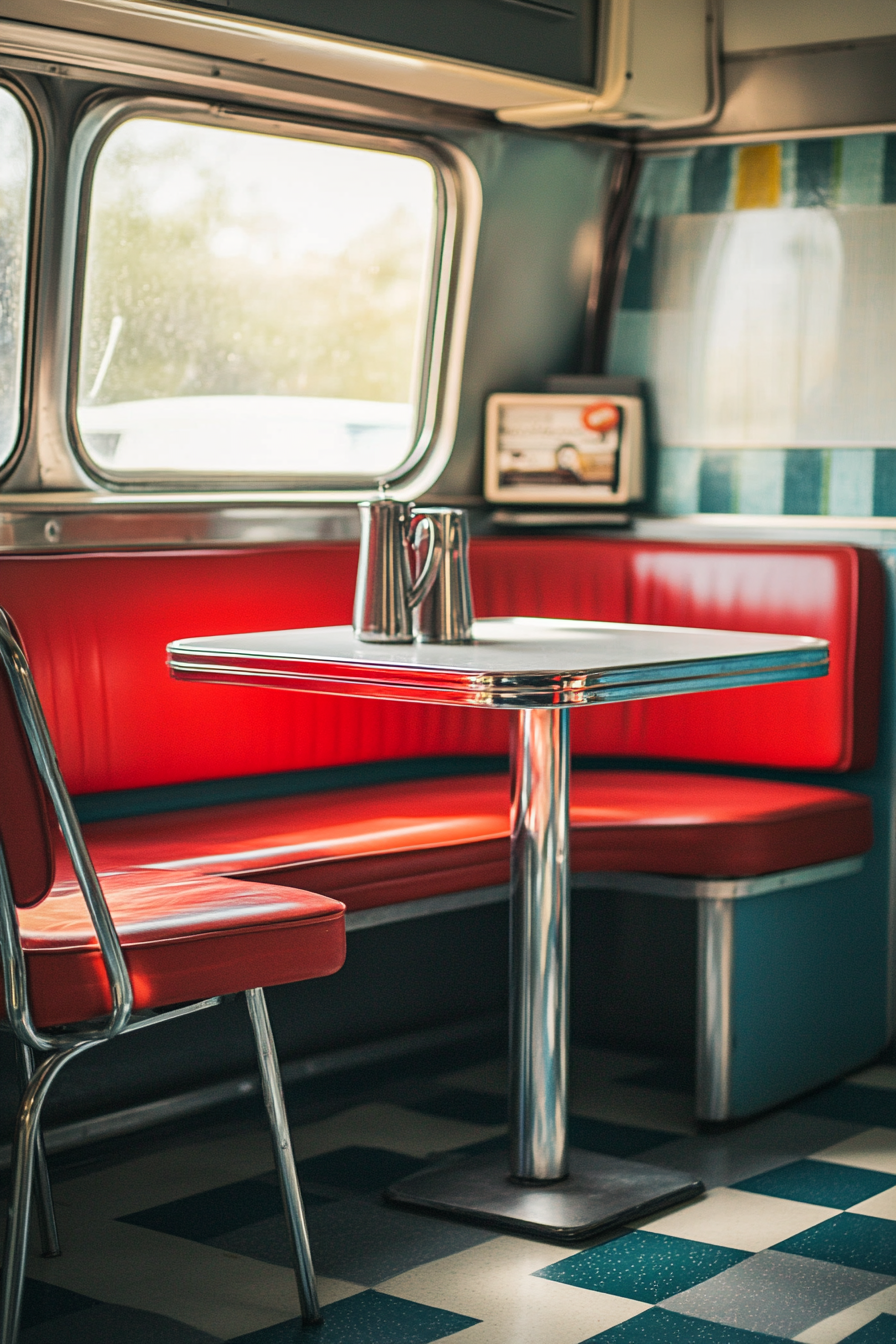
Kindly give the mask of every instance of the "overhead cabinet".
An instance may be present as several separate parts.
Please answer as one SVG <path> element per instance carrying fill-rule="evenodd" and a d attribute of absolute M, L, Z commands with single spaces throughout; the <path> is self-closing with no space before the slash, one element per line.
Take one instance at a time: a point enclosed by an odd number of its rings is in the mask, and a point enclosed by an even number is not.
<path fill-rule="evenodd" d="M 216 7 L 303 28 L 430 53 L 574 84 L 591 85 L 595 76 L 597 0 L 440 0 L 309 0 L 212 0 Z"/>

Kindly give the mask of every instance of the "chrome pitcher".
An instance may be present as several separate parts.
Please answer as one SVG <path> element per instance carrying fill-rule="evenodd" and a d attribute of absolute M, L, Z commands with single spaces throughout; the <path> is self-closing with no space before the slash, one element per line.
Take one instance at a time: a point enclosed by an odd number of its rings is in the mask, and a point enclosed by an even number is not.
<path fill-rule="evenodd" d="M 427 643 L 467 643 L 473 640 L 472 631 L 474 616 L 469 570 L 469 530 L 467 512 L 461 508 L 433 507 L 418 512 L 430 520 L 434 532 L 427 545 L 439 552 L 440 558 L 437 571 L 414 613 L 414 633 L 417 640 Z M 420 540 L 415 538 L 415 551 L 420 558 Z M 421 576 L 429 559 L 427 554 L 420 569 Z"/>
<path fill-rule="evenodd" d="M 436 577 L 441 557 L 441 545 L 427 512 L 415 512 L 412 503 L 381 496 L 373 500 L 360 502 L 361 544 L 354 605 L 353 624 L 355 634 L 361 641 L 379 643 L 409 643 L 413 641 L 412 610 L 424 599 Z M 417 550 L 424 531 L 428 540 L 426 554 L 415 580 L 410 561 L 412 549 Z"/>

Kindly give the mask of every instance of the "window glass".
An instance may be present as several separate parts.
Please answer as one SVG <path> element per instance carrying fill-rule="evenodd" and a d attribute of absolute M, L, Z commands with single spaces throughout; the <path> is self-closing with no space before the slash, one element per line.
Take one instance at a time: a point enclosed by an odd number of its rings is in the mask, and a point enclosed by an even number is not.
<path fill-rule="evenodd" d="M 90 200 L 78 384 L 78 425 L 84 448 L 99 467 L 117 472 L 220 473 L 376 478 L 395 470 L 408 456 L 416 439 L 422 356 L 428 328 L 437 200 L 435 172 L 427 161 L 410 155 L 139 116 L 124 122 L 109 135 L 97 159 Z"/>
<path fill-rule="evenodd" d="M 886 510 L 878 485 L 892 469 L 892 450 L 896 449 L 896 381 L 892 367 L 896 340 L 896 135 L 877 134 L 748 145 L 714 146 L 646 160 L 639 188 L 628 271 L 612 338 L 611 369 L 647 378 L 655 401 L 655 427 L 661 454 L 661 483 L 672 511 L 871 514 Z"/>
<path fill-rule="evenodd" d="M 6 461 L 14 448 L 21 422 L 21 391 L 25 292 L 33 153 L 30 128 L 21 104 L 7 89 L 0 87 L 0 462 Z"/>

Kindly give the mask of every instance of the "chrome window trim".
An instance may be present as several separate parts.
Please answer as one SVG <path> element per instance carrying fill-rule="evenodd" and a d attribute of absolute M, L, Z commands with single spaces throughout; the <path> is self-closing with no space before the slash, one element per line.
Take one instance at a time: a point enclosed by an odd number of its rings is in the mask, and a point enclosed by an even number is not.
<path fill-rule="evenodd" d="M 818 139 L 833 139 L 896 132 L 896 122 L 886 121 L 877 123 L 829 126 L 795 129 L 782 128 L 770 131 L 733 132 L 678 138 L 647 140 L 637 140 L 634 145 L 639 155 L 654 157 L 666 155 L 673 156 L 690 149 L 730 145 L 742 145 Z"/>
<path fill-rule="evenodd" d="M 125 121 L 144 116 L 240 129 L 402 154 L 427 161 L 433 170 L 438 194 L 426 342 L 421 363 L 416 440 L 407 458 L 386 478 L 394 494 L 409 498 L 430 488 L 442 473 L 454 446 L 464 349 L 481 212 L 481 186 L 474 165 L 460 149 L 434 137 L 320 123 L 289 114 L 164 95 L 102 93 L 90 101 L 77 123 L 69 156 L 59 287 L 55 404 L 59 420 L 54 437 L 69 446 L 82 482 L 121 495 L 168 492 L 183 494 L 231 492 L 246 498 L 264 494 L 293 502 L 350 501 L 370 496 L 378 477 L 332 478 L 295 475 L 132 473 L 104 472 L 87 454 L 77 429 L 76 386 L 90 193 L 96 161 L 110 134 Z"/>
<path fill-rule="evenodd" d="M 15 437 L 8 453 L 0 462 L 0 485 L 11 477 L 20 463 L 30 436 L 37 364 L 36 345 L 39 328 L 38 301 L 42 235 L 41 220 L 45 197 L 47 154 L 45 126 L 37 100 L 26 86 L 4 71 L 0 71 L 0 88 L 10 93 L 17 101 L 24 115 L 31 137 L 31 176 L 29 194 L 23 295 L 24 309 L 22 316 L 18 383 L 19 401 L 19 419 Z"/>

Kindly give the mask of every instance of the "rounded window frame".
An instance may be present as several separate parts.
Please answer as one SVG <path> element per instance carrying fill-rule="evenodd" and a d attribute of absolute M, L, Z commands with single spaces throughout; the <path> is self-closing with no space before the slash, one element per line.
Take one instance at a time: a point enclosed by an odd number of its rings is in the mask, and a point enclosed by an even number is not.
<path fill-rule="evenodd" d="M 68 440 L 80 471 L 98 488 L 120 495 L 237 496 L 249 499 L 267 498 L 284 502 L 347 502 L 368 497 L 383 479 L 392 492 L 408 497 L 429 488 L 443 471 L 453 448 L 460 396 L 460 380 L 481 207 L 481 187 L 474 165 L 462 151 L 446 142 L 425 135 L 393 134 L 363 127 L 314 122 L 298 116 L 282 115 L 269 110 L 161 95 L 119 95 L 94 98 L 77 124 L 70 156 L 63 252 L 66 281 L 60 290 L 69 307 L 63 318 L 67 347 L 65 354 L 65 424 Z M 415 439 L 405 459 L 387 476 L 331 476 L 284 473 L 117 472 L 103 468 L 86 452 L 77 421 L 77 397 L 91 196 L 97 161 L 111 134 L 126 121 L 144 118 L 205 125 L 401 154 L 426 161 L 433 170 L 436 187 L 436 213 L 430 270 L 429 303 L 419 373 Z"/>
<path fill-rule="evenodd" d="M 31 437 L 38 361 L 37 344 L 40 323 L 39 302 L 42 261 L 41 245 L 43 240 L 42 217 L 45 199 L 47 154 L 46 129 L 38 101 L 27 86 L 4 69 L 0 74 L 0 87 L 13 96 L 23 113 L 31 141 L 31 168 L 27 212 L 25 267 L 23 291 L 24 304 L 21 327 L 20 364 L 18 380 L 19 418 L 16 432 L 8 452 L 0 463 L 0 486 L 8 481 L 20 466 Z"/>

